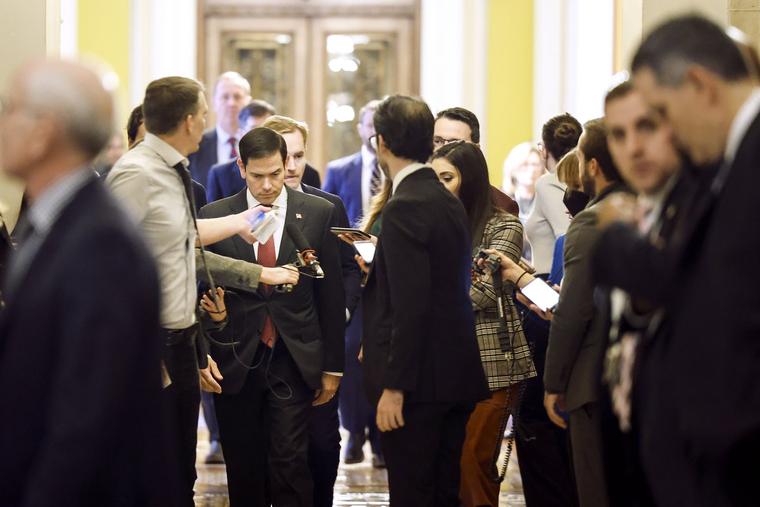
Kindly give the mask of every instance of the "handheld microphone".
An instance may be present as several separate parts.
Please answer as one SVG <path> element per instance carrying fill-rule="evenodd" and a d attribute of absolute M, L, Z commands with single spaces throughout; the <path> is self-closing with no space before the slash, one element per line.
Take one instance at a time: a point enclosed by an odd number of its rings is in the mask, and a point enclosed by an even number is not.
<path fill-rule="evenodd" d="M 305 267 L 309 267 L 313 272 L 316 278 L 324 278 L 325 275 L 317 258 L 315 250 L 309 246 L 308 241 L 303 234 L 298 226 L 293 223 L 285 223 L 285 230 L 293 241 L 298 253 L 298 259 L 301 265 Z"/>

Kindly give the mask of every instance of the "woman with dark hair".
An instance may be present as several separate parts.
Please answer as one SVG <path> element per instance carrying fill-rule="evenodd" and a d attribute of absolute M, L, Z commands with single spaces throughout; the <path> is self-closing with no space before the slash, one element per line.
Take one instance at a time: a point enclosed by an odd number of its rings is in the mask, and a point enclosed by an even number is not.
<path fill-rule="evenodd" d="M 518 311 L 512 298 L 512 285 L 504 285 L 505 318 L 500 318 L 497 306 L 497 297 L 490 276 L 474 279 L 470 292 L 475 316 L 476 332 L 482 363 L 491 391 L 491 398 L 477 404 L 467 424 L 465 440 L 462 451 L 460 497 L 463 506 L 498 505 L 499 483 L 495 478 L 494 456 L 498 451 L 503 436 L 503 425 L 518 400 L 518 387 L 521 382 L 536 375 L 529 348 L 521 327 Z M 517 262 L 521 257 L 523 238 L 523 228 L 518 218 L 495 207 L 491 197 L 487 164 L 481 151 L 475 144 L 459 141 L 442 146 L 432 155 L 431 164 L 445 187 L 460 199 L 467 213 L 472 240 L 473 256 L 485 249 L 497 250 Z"/>
<path fill-rule="evenodd" d="M 128 119 L 126 127 L 128 142 L 128 148 L 131 149 L 144 138 L 145 134 L 144 117 L 142 107 L 142 103 L 133 109 Z"/>
<path fill-rule="evenodd" d="M 544 125 L 542 131 L 542 143 L 539 147 L 548 172 L 539 178 L 536 184 L 534 207 L 526 222 L 525 229 L 532 253 L 532 263 L 539 275 L 546 275 L 550 272 L 555 242 L 560 235 L 565 234 L 571 220 L 563 201 L 566 186 L 558 180 L 556 173 L 556 165 L 563 156 L 575 147 L 582 132 L 582 125 L 570 114 L 566 113 L 549 119 Z"/>

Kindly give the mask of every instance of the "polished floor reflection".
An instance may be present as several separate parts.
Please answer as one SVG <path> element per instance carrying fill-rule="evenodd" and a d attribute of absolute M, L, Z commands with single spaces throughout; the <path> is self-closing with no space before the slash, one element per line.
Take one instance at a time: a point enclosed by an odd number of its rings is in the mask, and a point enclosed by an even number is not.
<path fill-rule="evenodd" d="M 387 478 L 385 470 L 374 469 L 371 464 L 371 453 L 368 443 L 365 451 L 366 461 L 360 464 L 350 465 L 341 464 L 335 488 L 334 506 L 350 507 L 388 506 L 388 497 Z M 202 428 L 199 432 L 198 457 L 198 481 L 196 485 L 196 507 L 228 507 L 225 470 L 224 465 L 206 465 L 202 462 L 208 450 L 207 433 Z M 513 454 L 505 481 L 502 485 L 499 507 L 516 507 L 525 505 L 515 453 Z"/>

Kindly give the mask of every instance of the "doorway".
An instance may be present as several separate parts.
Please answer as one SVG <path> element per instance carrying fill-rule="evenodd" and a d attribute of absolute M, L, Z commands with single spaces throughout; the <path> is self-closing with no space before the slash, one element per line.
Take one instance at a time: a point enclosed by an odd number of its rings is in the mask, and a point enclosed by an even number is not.
<path fill-rule="evenodd" d="M 396 93 L 419 94 L 419 0 L 374 0 L 344 2 L 340 0 L 252 0 L 232 2 L 228 0 L 206 0 L 199 3 L 199 73 L 210 91 L 218 74 L 228 70 L 238 71 L 251 82 L 253 97 L 265 100 L 274 105 L 278 113 L 308 122 L 310 130 L 308 161 L 322 173 L 327 162 L 359 151 L 360 143 L 355 127 L 361 107 L 370 100 Z"/>

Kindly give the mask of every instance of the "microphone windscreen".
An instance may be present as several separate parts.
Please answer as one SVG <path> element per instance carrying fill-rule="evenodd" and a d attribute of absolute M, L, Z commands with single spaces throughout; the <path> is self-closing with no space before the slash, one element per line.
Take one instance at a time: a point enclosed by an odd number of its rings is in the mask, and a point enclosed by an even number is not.
<path fill-rule="evenodd" d="M 285 223 L 285 229 L 287 233 L 290 237 L 294 243 L 298 251 L 303 252 L 309 250 L 313 250 L 309 245 L 307 240 L 300 229 L 296 224 L 292 223 Z"/>

